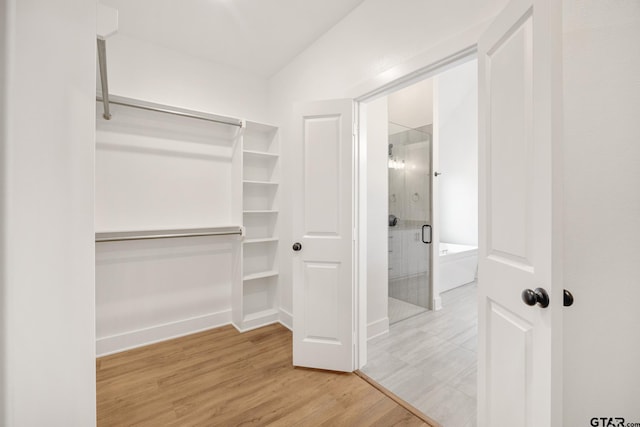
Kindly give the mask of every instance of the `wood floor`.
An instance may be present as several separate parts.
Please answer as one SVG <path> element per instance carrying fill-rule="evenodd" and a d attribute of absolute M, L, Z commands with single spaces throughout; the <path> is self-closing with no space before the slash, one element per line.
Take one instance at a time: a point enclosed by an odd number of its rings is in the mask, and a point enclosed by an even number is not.
<path fill-rule="evenodd" d="M 279 324 L 240 334 L 232 326 L 228 326 L 97 359 L 97 426 L 239 426 L 262 425 L 285 426 L 421 426 L 428 425 L 355 374 L 344 374 L 292 367 L 291 332 Z"/>

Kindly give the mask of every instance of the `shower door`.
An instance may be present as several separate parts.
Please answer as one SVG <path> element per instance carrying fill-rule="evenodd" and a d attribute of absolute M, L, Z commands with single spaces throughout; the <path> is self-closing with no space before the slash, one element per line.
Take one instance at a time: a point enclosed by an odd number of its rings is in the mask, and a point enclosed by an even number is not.
<path fill-rule="evenodd" d="M 423 312 L 429 309 L 431 294 L 431 242 L 432 230 L 431 226 L 432 208 L 432 140 L 431 125 L 413 129 L 389 122 L 389 157 L 388 161 L 389 195 L 389 313 L 390 323 L 395 323 Z"/>

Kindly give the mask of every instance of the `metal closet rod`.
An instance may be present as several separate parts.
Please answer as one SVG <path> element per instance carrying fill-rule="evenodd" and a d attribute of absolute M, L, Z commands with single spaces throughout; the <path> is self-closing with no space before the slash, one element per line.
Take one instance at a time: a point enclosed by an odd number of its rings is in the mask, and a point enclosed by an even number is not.
<path fill-rule="evenodd" d="M 130 107 L 144 110 L 164 113 L 184 117 L 218 123 L 244 128 L 246 125 L 244 120 L 233 121 L 227 121 L 210 117 L 204 113 L 200 114 L 196 112 L 188 112 L 182 111 L 168 107 L 163 107 L 135 101 L 131 100 L 126 101 L 111 99 L 104 105 L 112 104 Z M 96 96 L 96 100 L 104 103 L 104 99 L 100 96 Z"/>
<path fill-rule="evenodd" d="M 162 230 L 144 231 L 108 232 L 96 233 L 95 238 L 95 242 L 111 242 L 135 240 L 163 239 L 172 238 L 195 237 L 211 236 L 230 235 L 243 235 L 243 231 L 241 227 L 223 227 L 219 228 L 189 229 Z"/>
<path fill-rule="evenodd" d="M 142 101 L 125 98 L 111 98 L 109 94 L 107 71 L 106 44 L 105 40 L 97 39 L 97 49 L 101 82 L 102 96 L 97 96 L 96 100 L 103 103 L 104 112 L 102 117 L 106 120 L 111 120 L 110 108 L 110 104 L 114 104 L 150 111 L 158 112 L 223 124 L 239 127 L 243 130 L 246 126 L 246 122 L 242 119 L 226 120 L 222 117 L 213 117 L 209 114 L 200 112 L 168 107 Z"/>

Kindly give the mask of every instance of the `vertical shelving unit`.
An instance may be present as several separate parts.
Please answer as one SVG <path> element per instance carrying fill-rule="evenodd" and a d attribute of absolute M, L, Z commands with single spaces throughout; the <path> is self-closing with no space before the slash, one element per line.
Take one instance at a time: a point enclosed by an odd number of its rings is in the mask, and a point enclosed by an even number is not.
<path fill-rule="evenodd" d="M 241 284 L 234 292 L 234 302 L 233 319 L 236 327 L 242 331 L 251 329 L 275 322 L 279 317 L 277 302 L 278 280 L 278 236 L 279 160 L 278 127 L 248 121 L 243 135 L 241 155 L 242 171 L 242 222 L 245 229 L 245 236 L 242 244 L 241 257 Z"/>

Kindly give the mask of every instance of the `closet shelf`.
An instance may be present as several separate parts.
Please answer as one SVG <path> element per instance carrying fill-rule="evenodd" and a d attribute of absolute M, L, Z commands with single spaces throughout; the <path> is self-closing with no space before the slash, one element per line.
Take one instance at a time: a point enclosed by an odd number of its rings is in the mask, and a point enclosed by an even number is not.
<path fill-rule="evenodd" d="M 242 212 L 245 214 L 269 214 L 278 213 L 278 210 L 246 210 Z"/>
<path fill-rule="evenodd" d="M 270 270 L 272 271 L 257 272 L 259 273 L 250 274 L 243 277 L 243 280 L 246 281 L 254 280 L 268 277 L 277 276 L 279 273 L 275 270 Z"/>
<path fill-rule="evenodd" d="M 276 186 L 280 184 L 278 182 L 266 181 L 248 180 L 244 180 L 243 182 L 244 184 L 259 185 L 272 185 Z"/>
<path fill-rule="evenodd" d="M 249 322 L 255 320 L 260 320 L 265 317 L 272 316 L 276 316 L 279 314 L 278 309 L 274 308 L 269 308 L 271 309 L 266 309 L 258 312 L 250 313 L 244 316 L 244 322 Z"/>
<path fill-rule="evenodd" d="M 279 239 L 277 237 L 274 237 L 270 238 L 258 238 L 246 239 L 242 242 L 245 244 L 259 243 L 268 242 L 277 242 Z"/>
<path fill-rule="evenodd" d="M 268 152 L 251 150 L 243 150 L 244 155 L 255 156 L 272 158 L 274 159 L 279 157 L 279 155 L 277 154 L 272 153 Z"/>

